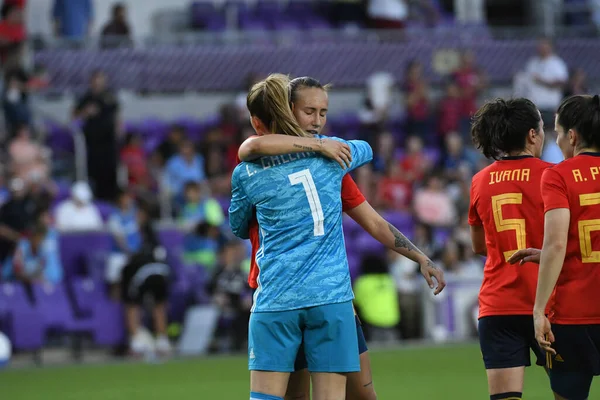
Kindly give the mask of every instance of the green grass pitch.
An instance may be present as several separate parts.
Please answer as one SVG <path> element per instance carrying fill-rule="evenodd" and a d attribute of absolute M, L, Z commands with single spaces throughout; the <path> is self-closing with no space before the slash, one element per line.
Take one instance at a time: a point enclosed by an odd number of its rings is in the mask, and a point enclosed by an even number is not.
<path fill-rule="evenodd" d="M 128 363 L 5 370 L 0 370 L 0 398 L 8 400 L 172 400 L 241 400 L 249 398 L 249 375 L 245 358 L 239 357 L 209 358 L 178 360 L 160 364 Z M 434 400 L 438 399 L 475 400 L 488 399 L 486 380 L 479 349 L 476 345 L 438 347 L 417 347 L 371 351 L 375 387 L 380 400 L 412 399 Z M 552 398 L 547 377 L 541 368 L 532 367 L 527 369 L 524 398 L 528 400 L 543 400 Z M 592 392 L 590 400 L 600 398 Z"/>

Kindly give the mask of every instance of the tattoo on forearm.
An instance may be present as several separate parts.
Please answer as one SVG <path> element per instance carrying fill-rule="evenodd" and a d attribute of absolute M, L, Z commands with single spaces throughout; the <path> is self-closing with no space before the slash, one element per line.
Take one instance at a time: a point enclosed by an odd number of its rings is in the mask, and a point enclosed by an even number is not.
<path fill-rule="evenodd" d="M 414 251 L 418 253 L 422 252 L 408 239 L 396 228 L 392 225 L 388 223 L 388 227 L 391 232 L 395 238 L 395 242 L 394 244 L 396 248 L 400 248 L 405 249 L 408 251 Z"/>
<path fill-rule="evenodd" d="M 314 151 L 313 147 L 309 146 L 302 145 L 295 143 L 294 142 L 293 147 L 300 149 L 304 151 Z"/>
<path fill-rule="evenodd" d="M 434 263 L 430 260 L 427 260 L 427 267 L 429 267 L 433 269 L 437 269 L 437 268 Z"/>

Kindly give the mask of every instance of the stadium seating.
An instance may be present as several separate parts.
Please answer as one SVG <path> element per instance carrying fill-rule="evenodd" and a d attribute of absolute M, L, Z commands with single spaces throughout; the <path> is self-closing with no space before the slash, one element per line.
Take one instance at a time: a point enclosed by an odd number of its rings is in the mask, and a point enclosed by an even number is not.
<path fill-rule="evenodd" d="M 4 283 L 0 285 L 0 326 L 10 339 L 13 346 L 16 350 L 36 350 L 41 348 L 44 343 L 44 331 L 42 315 L 40 311 L 32 305 L 27 296 L 23 286 L 10 283 Z"/>

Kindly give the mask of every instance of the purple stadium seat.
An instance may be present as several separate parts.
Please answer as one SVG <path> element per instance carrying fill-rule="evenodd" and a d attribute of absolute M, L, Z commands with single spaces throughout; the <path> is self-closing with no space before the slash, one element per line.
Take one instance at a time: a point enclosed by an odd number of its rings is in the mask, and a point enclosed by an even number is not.
<path fill-rule="evenodd" d="M 240 28 L 247 31 L 267 31 L 269 27 L 268 26 L 268 25 L 265 21 L 257 19 L 251 18 L 245 18 L 240 20 Z"/>
<path fill-rule="evenodd" d="M 93 332 L 93 327 L 89 320 L 76 320 L 64 284 L 51 285 L 47 284 L 36 284 L 32 286 L 35 300 L 35 308 L 39 311 L 42 316 L 43 325 L 46 332 L 72 333 L 77 332 Z"/>
<path fill-rule="evenodd" d="M 255 10 L 255 14 L 260 15 L 272 17 L 277 16 L 283 13 L 283 9 L 281 1 L 271 0 L 260 0 L 256 3 Z"/>
<path fill-rule="evenodd" d="M 452 235 L 452 229 L 450 228 L 435 228 L 433 232 L 433 242 L 440 246 L 444 246 L 444 245 Z"/>
<path fill-rule="evenodd" d="M 110 346 L 121 343 L 125 337 L 125 330 L 123 322 L 123 310 L 121 304 L 112 301 L 106 296 L 104 283 L 88 278 L 81 278 L 73 280 L 72 291 L 75 311 L 78 317 L 87 319 L 93 328 L 94 341 L 97 345 Z"/>
<path fill-rule="evenodd" d="M 368 253 L 383 254 L 384 250 L 384 246 L 370 235 L 366 231 L 358 234 L 354 242 L 353 248 L 357 249 L 360 253 Z"/>
<path fill-rule="evenodd" d="M 167 251 L 168 254 L 176 254 L 180 249 L 183 243 L 184 232 L 178 229 L 174 229 L 163 229 L 158 232 L 159 241 L 160 241 Z"/>
<path fill-rule="evenodd" d="M 88 276 L 92 272 L 88 263 L 91 254 L 107 252 L 112 248 L 112 241 L 110 235 L 104 232 L 88 232 L 84 233 L 62 233 L 59 238 L 60 254 L 66 281 L 76 276 Z"/>
<path fill-rule="evenodd" d="M 280 31 L 286 31 L 301 30 L 302 26 L 301 22 L 296 19 L 287 18 L 281 17 L 283 18 L 275 18 L 269 21 L 272 29 Z"/>
<path fill-rule="evenodd" d="M 344 214 L 342 222 L 344 234 L 347 238 L 351 238 L 355 237 L 358 232 L 362 231 L 362 227 L 349 217 L 345 215 Z"/>
<path fill-rule="evenodd" d="M 303 17 L 310 16 L 314 16 L 315 12 L 314 6 L 313 2 L 301 0 L 302 1 L 295 0 L 291 0 L 288 4 L 286 10 L 286 14 L 292 16 L 299 16 Z"/>
<path fill-rule="evenodd" d="M 412 230 L 414 226 L 414 219 L 413 215 L 409 212 L 403 211 L 393 211 L 389 212 L 386 212 L 383 216 L 387 221 L 401 231 L 408 230 Z"/>
<path fill-rule="evenodd" d="M 349 269 L 352 280 L 356 279 L 359 276 L 360 272 L 360 256 L 357 254 L 348 254 L 348 259 Z"/>
<path fill-rule="evenodd" d="M 310 30 L 314 30 L 321 29 L 323 30 L 332 28 L 332 24 L 327 20 L 325 18 L 313 16 L 309 16 L 302 21 L 302 23 L 305 29 Z"/>
<path fill-rule="evenodd" d="M 42 316 L 38 310 L 32 307 L 29 301 L 22 285 L 10 283 L 0 284 L 0 331 L 6 333 L 15 349 L 20 350 L 36 350 L 41 348 L 44 343 L 44 334 L 42 322 Z"/>
<path fill-rule="evenodd" d="M 441 151 L 439 148 L 426 147 L 424 150 L 424 153 L 427 158 L 431 163 L 436 164 L 440 162 L 442 156 Z"/>
<path fill-rule="evenodd" d="M 107 222 L 111 214 L 113 214 L 115 210 L 115 206 L 111 203 L 99 200 L 94 201 L 94 203 L 97 207 L 104 222 Z"/>

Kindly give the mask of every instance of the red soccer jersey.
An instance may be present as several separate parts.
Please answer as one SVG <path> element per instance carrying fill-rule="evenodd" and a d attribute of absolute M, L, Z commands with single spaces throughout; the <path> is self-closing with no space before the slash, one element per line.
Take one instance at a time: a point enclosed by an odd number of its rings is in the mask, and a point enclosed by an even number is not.
<path fill-rule="evenodd" d="M 360 191 L 355 182 L 349 174 L 346 174 L 343 179 L 341 188 L 342 208 L 344 212 L 352 209 L 363 203 L 366 199 Z M 257 280 L 259 272 L 259 268 L 256 262 L 256 254 L 260 246 L 260 241 L 259 226 L 255 217 L 249 225 L 249 237 L 251 244 L 252 250 L 250 270 L 248 278 L 248 283 L 251 288 L 255 289 L 258 287 Z M 240 162 L 239 157 L 236 161 Z"/>
<path fill-rule="evenodd" d="M 541 248 L 543 240 L 543 203 L 539 186 L 543 173 L 551 164 L 530 156 L 508 157 L 485 168 L 473 177 L 471 189 L 471 200 L 469 210 L 469 224 L 473 226 L 483 226 L 486 240 L 487 257 L 484 269 L 484 277 L 479 296 L 479 318 L 494 315 L 531 315 L 533 310 L 537 280 L 538 268 L 537 264 L 529 263 L 525 265 L 511 265 L 506 261 L 515 251 L 529 247 Z"/>
<path fill-rule="evenodd" d="M 565 161 L 546 171 L 543 175 L 541 187 L 545 213 L 553 209 L 566 208 L 570 210 L 570 223 L 565 257 L 562 270 L 558 279 L 554 293 L 549 303 L 549 318 L 552 323 L 573 325 L 584 324 L 600 324 L 600 157 L 600 153 L 584 153 Z"/>

